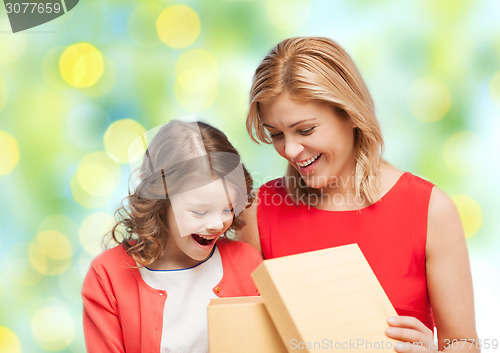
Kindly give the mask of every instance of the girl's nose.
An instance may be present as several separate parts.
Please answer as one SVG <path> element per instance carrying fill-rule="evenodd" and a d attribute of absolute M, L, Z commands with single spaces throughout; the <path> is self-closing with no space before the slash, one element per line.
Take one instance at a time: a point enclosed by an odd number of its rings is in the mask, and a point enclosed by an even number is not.
<path fill-rule="evenodd" d="M 213 215 L 208 221 L 206 225 L 207 230 L 215 232 L 217 232 L 223 229 L 224 225 L 224 221 L 221 216 L 217 215 Z"/>

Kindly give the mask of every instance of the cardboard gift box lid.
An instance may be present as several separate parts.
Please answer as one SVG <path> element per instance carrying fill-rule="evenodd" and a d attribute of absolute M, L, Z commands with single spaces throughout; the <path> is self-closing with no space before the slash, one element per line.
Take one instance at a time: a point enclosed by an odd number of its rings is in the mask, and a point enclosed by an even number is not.
<path fill-rule="evenodd" d="M 208 309 L 209 349 L 210 353 L 286 353 L 287 351 L 269 315 L 261 297 L 255 296 L 251 297 L 218 298 L 211 300 Z"/>
<path fill-rule="evenodd" d="M 388 317 L 397 315 L 395 310 L 357 244 L 343 246 L 266 260 L 253 272 L 252 276 L 263 299 L 267 309 L 285 345 L 289 352 L 324 352 L 328 351 L 358 353 L 382 350 L 387 352 L 392 351 L 396 342 L 385 335 Z"/>

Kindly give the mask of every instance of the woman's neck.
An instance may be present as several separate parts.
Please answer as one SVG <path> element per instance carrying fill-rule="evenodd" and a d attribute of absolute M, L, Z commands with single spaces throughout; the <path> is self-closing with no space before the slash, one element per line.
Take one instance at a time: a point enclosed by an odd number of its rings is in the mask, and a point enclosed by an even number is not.
<path fill-rule="evenodd" d="M 354 210 L 366 207 L 370 204 L 366 198 L 361 195 L 356 196 L 356 182 L 355 163 L 348 166 L 337 175 L 332 177 L 328 184 L 324 187 L 318 190 L 317 194 L 321 199 L 319 203 L 320 205 L 320 209 L 341 211 L 346 210 Z"/>

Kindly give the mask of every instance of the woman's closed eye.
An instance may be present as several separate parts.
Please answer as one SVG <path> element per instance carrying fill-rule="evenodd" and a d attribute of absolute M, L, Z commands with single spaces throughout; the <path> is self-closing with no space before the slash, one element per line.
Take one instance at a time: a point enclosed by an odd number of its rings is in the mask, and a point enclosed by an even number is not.
<path fill-rule="evenodd" d="M 297 132 L 299 134 L 305 136 L 311 135 L 314 131 L 316 127 L 315 125 L 314 127 L 312 127 L 304 129 L 298 129 Z M 283 136 L 283 132 L 269 132 L 271 138 L 274 139 L 278 139 L 282 137 Z"/>
<path fill-rule="evenodd" d="M 269 132 L 271 138 L 274 139 L 280 138 L 283 134 L 282 132 Z"/>
<path fill-rule="evenodd" d="M 313 133 L 316 127 L 310 127 L 312 128 L 302 129 L 298 130 L 298 133 L 305 136 L 309 135 Z"/>

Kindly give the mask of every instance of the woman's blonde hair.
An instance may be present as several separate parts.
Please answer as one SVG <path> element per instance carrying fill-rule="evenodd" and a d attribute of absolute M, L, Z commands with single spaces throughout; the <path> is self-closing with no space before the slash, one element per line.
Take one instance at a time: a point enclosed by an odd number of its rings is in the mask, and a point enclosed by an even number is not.
<path fill-rule="evenodd" d="M 168 228 L 168 210 L 171 205 L 170 197 L 174 195 L 223 178 L 230 185 L 234 185 L 237 192 L 235 203 L 242 208 L 250 206 L 252 199 L 251 192 L 253 184 L 252 178 L 240 160 L 239 154 L 229 141 L 224 133 L 210 125 L 202 122 L 187 122 L 174 120 L 162 126 L 146 150 L 142 163 L 137 172 L 131 175 L 132 180 L 137 181 L 137 185 L 122 202 L 122 206 L 115 213 L 116 223 L 111 232 L 111 239 L 117 243 L 121 243 L 126 249 L 128 254 L 141 266 L 148 266 L 163 254 L 170 232 Z M 228 230 L 239 230 L 245 223 L 235 211 L 232 223 Z M 193 177 L 195 182 L 187 182 Z M 235 174 L 234 170 L 242 170 Z"/>
<path fill-rule="evenodd" d="M 339 116 L 352 121 L 354 126 L 355 152 L 356 167 L 355 172 L 356 197 L 365 197 L 369 203 L 375 202 L 378 196 L 376 178 L 379 172 L 383 142 L 380 127 L 374 113 L 374 104 L 366 85 L 349 55 L 335 42 L 328 38 L 314 37 L 297 37 L 284 40 L 275 46 L 256 69 L 250 93 L 250 106 L 246 123 L 248 132 L 255 142 L 272 143 L 262 124 L 259 111 L 259 104 L 269 103 L 281 94 L 286 93 L 292 98 L 301 101 L 315 101 L 330 104 Z M 316 191 L 299 182 L 289 182 L 293 179 L 301 181 L 300 175 L 290 164 L 287 169 L 287 189 L 293 200 Z"/>

